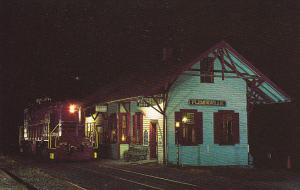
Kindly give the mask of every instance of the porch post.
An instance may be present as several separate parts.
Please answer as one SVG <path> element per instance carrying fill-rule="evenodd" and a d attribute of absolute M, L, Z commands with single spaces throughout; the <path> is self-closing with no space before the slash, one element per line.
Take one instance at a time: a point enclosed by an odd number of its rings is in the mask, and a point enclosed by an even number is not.
<path fill-rule="evenodd" d="M 163 164 L 166 165 L 167 163 L 166 158 L 167 160 L 167 154 L 166 156 L 167 150 L 166 152 L 167 146 L 167 129 L 166 131 L 167 126 L 166 128 L 167 122 L 166 123 L 167 119 L 165 112 L 164 111 L 163 118 Z"/>

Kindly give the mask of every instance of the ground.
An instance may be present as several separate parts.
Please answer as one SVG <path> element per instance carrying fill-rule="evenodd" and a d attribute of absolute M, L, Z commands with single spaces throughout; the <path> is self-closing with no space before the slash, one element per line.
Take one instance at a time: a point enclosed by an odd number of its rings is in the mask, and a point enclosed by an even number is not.
<path fill-rule="evenodd" d="M 99 160 L 87 162 L 57 162 L 39 161 L 17 157 L 6 157 L 2 156 L 0 159 L 0 166 L 28 183 L 32 184 L 37 189 L 78 189 L 82 190 L 87 189 L 156 189 L 189 189 L 212 190 L 216 189 L 221 190 L 249 189 L 264 190 L 300 190 L 300 172 L 282 170 L 274 170 L 234 167 L 183 167 L 169 166 L 165 167 L 154 162 L 130 162 L 106 160 Z M 0 189 L 23 189 L 24 187 L 12 179 L 3 172 L 0 172 Z"/>

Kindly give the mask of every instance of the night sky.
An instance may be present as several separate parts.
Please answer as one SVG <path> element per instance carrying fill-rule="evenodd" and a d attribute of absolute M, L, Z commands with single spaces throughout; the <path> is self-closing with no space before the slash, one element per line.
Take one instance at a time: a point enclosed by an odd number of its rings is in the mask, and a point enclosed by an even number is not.
<path fill-rule="evenodd" d="M 287 104 L 258 106 L 251 114 L 250 143 L 276 147 L 280 151 L 295 152 L 300 146 L 299 140 L 300 130 L 299 112 L 300 82 L 299 61 L 300 7 L 298 1 L 272 1 L 268 0 L 260 1 L 185 1 L 173 0 L 155 1 L 139 0 L 121 1 L 111 0 L 107 1 L 83 0 L 8 0 L 1 2 L 1 54 L 0 70 L 1 82 L 1 145 L 12 144 L 16 142 L 16 126 L 22 125 L 22 117 L 23 109 L 37 97 L 49 96 L 56 100 L 64 100 L 70 98 L 79 99 L 89 95 L 102 85 L 119 81 L 130 75 L 136 75 L 142 79 L 144 74 L 161 64 L 161 54 L 163 47 L 169 47 L 186 50 L 191 49 L 203 51 L 219 41 L 224 40 L 250 61 L 288 94 L 292 97 L 293 102 Z"/>

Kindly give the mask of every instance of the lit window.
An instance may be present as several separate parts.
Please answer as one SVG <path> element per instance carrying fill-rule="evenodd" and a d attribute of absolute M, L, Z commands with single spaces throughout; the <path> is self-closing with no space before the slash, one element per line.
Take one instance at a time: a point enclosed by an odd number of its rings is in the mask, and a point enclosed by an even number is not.
<path fill-rule="evenodd" d="M 119 138 L 120 142 L 127 143 L 129 143 L 129 139 L 128 135 L 129 131 L 129 121 L 128 121 L 130 114 L 128 113 L 119 113 Z"/>
<path fill-rule="evenodd" d="M 175 112 L 175 136 L 176 144 L 185 145 L 194 145 L 201 144 L 202 142 L 202 113 L 195 110 L 183 110 L 179 112 Z"/>
<path fill-rule="evenodd" d="M 195 123 L 194 118 L 194 114 L 196 113 L 191 113 L 187 112 L 183 114 L 182 121 L 184 124 L 188 124 L 193 125 Z"/>

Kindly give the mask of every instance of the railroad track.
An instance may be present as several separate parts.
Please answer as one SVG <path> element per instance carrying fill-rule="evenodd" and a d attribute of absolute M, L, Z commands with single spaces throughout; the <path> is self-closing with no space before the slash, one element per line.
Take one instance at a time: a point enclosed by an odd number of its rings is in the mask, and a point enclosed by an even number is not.
<path fill-rule="evenodd" d="M 104 189 L 118 189 L 159 190 L 174 190 L 178 189 L 183 190 L 201 190 L 204 188 L 193 184 L 183 181 L 166 178 L 135 171 L 125 169 L 121 168 L 117 168 L 112 166 L 103 165 L 95 167 L 95 165 L 85 165 L 57 165 L 39 166 L 37 167 L 41 169 L 51 177 L 57 179 L 62 183 L 68 186 L 72 186 L 74 190 L 75 189 L 82 190 L 95 189 L 99 189 L 100 185 Z M 39 189 L 29 184 L 20 179 L 25 186 L 30 190 Z M 109 185 L 103 187 L 106 182 Z M 115 185 L 113 183 L 120 184 L 120 186 Z M 14 177 L 18 178 L 17 176 Z"/>
<path fill-rule="evenodd" d="M 3 168 L 1 168 L 2 171 L 15 181 L 25 187 L 29 190 L 38 190 L 38 189 L 29 183 L 28 183 L 12 173 L 7 170 Z"/>
<path fill-rule="evenodd" d="M 25 187 L 26 189 L 31 190 L 39 190 L 38 188 L 27 182 L 22 179 L 16 175 L 10 172 L 6 169 L 2 168 L 0 168 L 7 176 L 11 178 L 18 183 Z M 53 178 L 57 179 L 63 183 L 68 186 L 72 186 L 74 189 L 83 190 L 87 190 L 87 189 L 76 184 L 66 179 L 62 178 L 54 177 L 53 175 L 47 174 L 48 175 Z"/>
<path fill-rule="evenodd" d="M 79 170 L 92 173 L 96 175 L 105 176 L 118 180 L 133 184 L 147 189 L 164 190 L 172 189 L 189 190 L 194 190 L 203 189 L 196 185 L 182 181 L 175 180 L 156 176 L 133 171 L 107 166 L 99 166 L 97 169 L 93 168 L 74 166 L 67 166 L 71 168 Z"/>
<path fill-rule="evenodd" d="M 59 177 L 60 178 L 56 177 L 52 176 L 54 175 L 47 174 L 53 178 L 55 178 L 59 180 L 63 183 L 67 185 L 67 186 L 71 186 L 79 190 L 89 190 L 79 185 L 74 183 L 69 180 L 68 179 Z"/>

